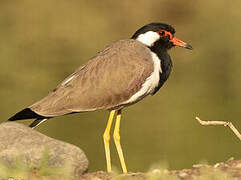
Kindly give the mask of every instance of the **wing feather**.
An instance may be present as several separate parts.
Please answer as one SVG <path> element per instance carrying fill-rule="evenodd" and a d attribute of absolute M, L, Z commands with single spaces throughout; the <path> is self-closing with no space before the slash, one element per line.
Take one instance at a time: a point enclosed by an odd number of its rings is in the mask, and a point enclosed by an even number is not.
<path fill-rule="evenodd" d="M 75 112 L 91 111 L 101 109 L 112 109 L 119 108 L 124 105 L 123 103 L 125 102 L 142 87 L 142 85 L 151 74 L 153 70 L 153 62 L 151 58 L 150 50 L 146 46 L 135 40 L 122 40 L 108 46 L 96 56 L 92 58 L 83 66 L 78 69 L 66 79 L 43 99 L 29 107 L 40 115 L 49 116 L 57 116 Z"/>

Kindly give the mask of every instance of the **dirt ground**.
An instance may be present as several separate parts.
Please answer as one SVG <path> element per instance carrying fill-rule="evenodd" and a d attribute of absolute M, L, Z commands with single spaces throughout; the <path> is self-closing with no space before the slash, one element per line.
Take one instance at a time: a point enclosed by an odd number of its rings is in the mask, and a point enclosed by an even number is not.
<path fill-rule="evenodd" d="M 224 180 L 241 180 L 241 160 L 232 160 L 225 162 L 217 163 L 214 165 L 209 165 L 201 164 L 193 165 L 192 169 L 174 170 L 164 170 L 154 169 L 153 171 L 146 173 L 139 172 L 137 173 L 131 173 L 131 172 L 125 175 L 110 174 L 102 171 L 87 173 L 82 176 L 81 179 L 88 180 L 94 179 L 97 180 L 102 180 L 119 179 L 117 180 L 126 179 L 136 179 L 140 180 L 157 179 L 186 180 L 194 180 L 192 179 L 199 180 L 207 180 L 211 179 Z"/>

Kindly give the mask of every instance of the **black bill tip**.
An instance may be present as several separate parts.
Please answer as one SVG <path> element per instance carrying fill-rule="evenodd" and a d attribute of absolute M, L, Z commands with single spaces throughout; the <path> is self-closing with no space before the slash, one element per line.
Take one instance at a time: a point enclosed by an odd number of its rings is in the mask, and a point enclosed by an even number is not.
<path fill-rule="evenodd" d="M 192 46 L 188 44 L 184 44 L 186 45 L 184 46 L 186 49 L 193 50 Z"/>

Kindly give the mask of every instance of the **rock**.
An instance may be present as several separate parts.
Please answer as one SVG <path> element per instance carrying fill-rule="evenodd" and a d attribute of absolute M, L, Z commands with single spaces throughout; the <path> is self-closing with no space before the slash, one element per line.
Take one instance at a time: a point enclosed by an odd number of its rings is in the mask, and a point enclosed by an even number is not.
<path fill-rule="evenodd" d="M 16 161 L 16 158 L 21 157 L 25 163 L 26 163 L 37 170 L 43 161 L 43 154 L 47 154 L 48 157 L 47 162 L 48 167 L 53 168 L 61 168 L 68 165 L 69 171 L 71 172 L 71 176 L 76 177 L 80 176 L 87 171 L 88 165 L 88 161 L 84 153 L 81 149 L 74 145 L 51 138 L 36 131 L 22 124 L 17 123 L 13 122 L 6 122 L 1 124 L 0 125 L 0 158 L 6 163 L 10 164 Z"/>

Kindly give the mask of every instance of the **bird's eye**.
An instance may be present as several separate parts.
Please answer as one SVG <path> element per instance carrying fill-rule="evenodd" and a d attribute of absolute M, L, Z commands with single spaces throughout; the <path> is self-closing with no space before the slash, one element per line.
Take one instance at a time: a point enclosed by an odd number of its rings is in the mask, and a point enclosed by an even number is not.
<path fill-rule="evenodd" d="M 166 34 L 165 31 L 161 30 L 160 32 L 159 30 L 159 35 L 164 36 Z"/>

